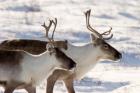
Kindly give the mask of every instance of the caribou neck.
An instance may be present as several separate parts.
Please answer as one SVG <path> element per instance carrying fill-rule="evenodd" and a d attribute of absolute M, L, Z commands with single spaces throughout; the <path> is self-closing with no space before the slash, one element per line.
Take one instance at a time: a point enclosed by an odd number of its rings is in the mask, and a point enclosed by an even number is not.
<path fill-rule="evenodd" d="M 97 58 L 102 55 L 98 52 L 97 47 L 93 47 L 95 46 L 91 43 L 88 44 L 87 44 L 83 46 L 77 46 L 70 44 L 68 44 L 68 50 L 63 50 L 64 54 L 65 52 L 66 54 L 67 55 L 73 59 L 76 63 L 81 64 L 85 64 L 85 62 L 90 61 L 90 63 L 94 63 L 92 62 L 96 60 L 98 61 L 99 60 L 94 58 Z"/>
<path fill-rule="evenodd" d="M 92 69 L 99 60 L 101 55 L 97 48 L 99 47 L 96 47 L 91 43 L 83 46 L 75 46 L 71 44 L 68 44 L 68 50 L 63 50 L 66 54 L 66 55 L 70 57 L 77 63 L 76 70 L 76 77 L 74 78 L 78 79 L 82 78 L 86 73 Z"/>

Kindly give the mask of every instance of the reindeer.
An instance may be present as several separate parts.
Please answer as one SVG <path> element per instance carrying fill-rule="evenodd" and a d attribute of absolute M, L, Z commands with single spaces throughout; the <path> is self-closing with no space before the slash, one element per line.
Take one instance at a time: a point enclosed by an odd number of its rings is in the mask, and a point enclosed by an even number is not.
<path fill-rule="evenodd" d="M 13 92 L 15 88 L 20 87 L 20 88 L 24 88 L 30 93 L 36 93 L 35 88 L 35 86 L 45 79 L 49 77 L 55 69 L 61 69 L 70 70 L 75 67 L 76 64 L 75 63 L 72 59 L 65 55 L 61 50 L 54 46 L 53 42 L 55 41 L 51 38 L 48 38 L 50 42 L 44 45 L 47 46 L 46 51 L 38 55 L 34 55 L 30 53 L 23 50 L 17 49 L 19 50 L 10 50 L 6 49 L 0 50 L 0 84 L 5 88 L 5 92 L 3 93 L 11 93 Z M 50 26 L 43 25 L 47 31 L 48 30 L 50 29 Z M 55 22 L 51 20 L 50 23 L 54 23 L 56 26 L 56 23 Z"/>
<path fill-rule="evenodd" d="M 68 91 L 68 93 L 75 93 L 75 91 L 73 85 L 73 80 L 78 80 L 84 77 L 86 73 L 90 71 L 101 59 L 108 60 L 116 61 L 122 58 L 122 56 L 120 52 L 114 48 L 109 44 L 105 41 L 110 39 L 114 36 L 113 35 L 112 33 L 109 37 L 104 38 L 106 37 L 103 36 L 108 35 L 111 33 L 112 28 L 111 26 L 110 30 L 105 32 L 101 34 L 99 32 L 92 28 L 92 27 L 89 22 L 90 18 L 90 14 L 91 10 L 89 10 L 85 12 L 86 22 L 87 29 L 92 32 L 91 36 L 92 42 L 86 45 L 82 46 L 75 46 L 69 43 L 67 45 L 68 49 L 66 50 L 62 49 L 62 50 L 66 55 L 70 57 L 75 61 L 77 65 L 76 66 L 75 72 L 71 74 L 69 71 L 59 70 L 55 70 L 53 73 L 47 80 L 49 82 L 50 79 L 55 78 L 59 73 L 59 77 L 57 77 L 57 80 L 63 80 Z M 53 91 L 54 83 L 47 83 L 47 93 L 53 93 Z"/>
<path fill-rule="evenodd" d="M 105 35 L 109 35 L 111 32 L 112 28 L 110 28 L 110 30 L 105 32 L 101 34 L 97 31 L 91 27 L 90 23 L 89 22 L 90 18 L 90 14 L 91 10 L 87 10 L 89 11 L 85 12 L 86 20 L 86 25 L 88 30 L 92 32 L 91 36 L 92 42 L 86 45 L 82 46 L 75 46 L 68 42 L 67 45 L 67 50 L 63 49 L 61 49 L 66 55 L 70 57 L 75 61 L 77 65 L 74 73 L 70 73 L 69 71 L 61 70 L 62 69 L 56 70 L 54 71 L 52 75 L 50 75 L 47 79 L 47 93 L 53 93 L 53 88 L 56 81 L 57 80 L 63 80 L 67 89 L 69 93 L 75 93 L 73 85 L 73 80 L 78 79 L 78 80 L 84 77 L 86 73 L 90 71 L 100 60 L 100 59 L 116 61 L 122 58 L 122 56 L 120 52 L 119 52 L 109 44 L 105 41 L 111 39 L 113 36 L 113 34 L 106 38 L 104 38 Z M 22 42 L 24 42 L 26 41 L 26 45 L 28 46 L 27 43 L 31 42 L 30 40 L 17 40 L 19 41 L 14 44 L 17 45 Z M 14 40 L 12 40 L 4 44 L 3 43 L 1 44 L 8 48 L 12 46 L 11 45 L 7 46 L 8 44 L 13 43 Z M 46 45 L 44 44 L 49 42 L 35 40 L 36 43 L 37 41 L 40 45 L 44 46 Z M 32 47 L 34 50 L 40 47 Z M 18 48 L 22 49 L 21 48 L 20 45 Z M 42 52 L 42 49 L 40 49 L 40 52 Z M 24 47 L 23 50 L 25 50 L 26 51 Z"/>

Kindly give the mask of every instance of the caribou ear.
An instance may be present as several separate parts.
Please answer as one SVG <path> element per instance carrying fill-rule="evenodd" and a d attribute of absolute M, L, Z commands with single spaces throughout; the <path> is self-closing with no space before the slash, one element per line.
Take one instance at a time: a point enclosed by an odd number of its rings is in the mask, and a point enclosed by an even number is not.
<path fill-rule="evenodd" d="M 67 40 L 63 41 L 65 42 L 65 50 L 69 49 L 68 48 L 68 41 Z"/>
<path fill-rule="evenodd" d="M 92 33 L 91 36 L 92 42 L 95 42 L 96 38 L 97 39 Z"/>
<path fill-rule="evenodd" d="M 97 44 L 97 40 L 96 42 L 97 38 L 97 37 L 92 34 L 91 35 L 92 42 L 94 45 L 95 47 Z"/>

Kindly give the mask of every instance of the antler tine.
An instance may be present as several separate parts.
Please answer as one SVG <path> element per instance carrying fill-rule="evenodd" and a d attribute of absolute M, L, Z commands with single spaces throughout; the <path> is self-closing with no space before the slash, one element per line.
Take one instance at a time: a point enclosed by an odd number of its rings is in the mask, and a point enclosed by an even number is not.
<path fill-rule="evenodd" d="M 92 28 L 89 22 L 90 18 L 90 15 L 91 9 L 89 10 L 86 12 L 85 11 L 86 21 L 86 25 L 88 29 L 92 32 L 93 32 L 93 34 L 97 37 L 102 38 L 102 35 L 96 31 L 96 30 Z"/>
<path fill-rule="evenodd" d="M 56 20 L 51 22 L 54 24 L 53 34 L 52 32 L 52 37 L 51 37 L 54 42 L 54 34 L 57 24 L 57 18 L 54 19 Z"/>
<path fill-rule="evenodd" d="M 113 34 L 109 35 L 111 36 L 105 38 L 105 37 L 102 39 L 107 40 L 108 40 L 112 38 L 113 36 Z"/>
<path fill-rule="evenodd" d="M 49 22 L 49 26 L 46 26 L 45 21 L 43 25 L 40 25 L 45 28 L 46 33 L 46 37 L 47 37 L 49 41 L 51 40 L 48 35 L 48 33 L 52 24 L 53 21 L 51 20 L 49 20 L 50 24 Z"/>
<path fill-rule="evenodd" d="M 101 34 L 102 36 L 105 35 L 109 35 L 111 33 L 112 29 L 112 27 L 109 27 L 111 28 L 107 31 Z M 113 35 L 112 33 L 109 37 L 105 38 L 103 38 L 104 40 L 108 40 L 112 38 L 113 36 Z"/>
<path fill-rule="evenodd" d="M 112 27 L 109 27 L 111 28 L 107 31 L 102 33 L 101 35 L 109 35 L 111 33 L 112 29 Z"/>

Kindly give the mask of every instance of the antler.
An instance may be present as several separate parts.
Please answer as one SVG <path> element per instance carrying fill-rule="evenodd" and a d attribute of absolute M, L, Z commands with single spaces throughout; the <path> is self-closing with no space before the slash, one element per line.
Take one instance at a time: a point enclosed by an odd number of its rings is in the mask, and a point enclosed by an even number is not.
<path fill-rule="evenodd" d="M 45 21 L 44 24 L 42 26 L 45 28 L 46 32 L 46 37 L 47 37 L 49 41 L 47 45 L 47 50 L 51 51 L 50 52 L 50 54 L 55 53 L 54 46 L 55 46 L 54 43 L 54 39 L 53 38 L 56 27 L 57 23 L 57 19 L 55 17 L 55 22 L 52 20 L 48 20 L 50 21 L 49 26 L 46 26 Z M 52 23 L 55 25 L 52 36 L 50 39 L 48 34 L 49 33 L 51 25 L 52 25 Z"/>
<path fill-rule="evenodd" d="M 108 30 L 110 31 L 107 31 L 101 34 L 97 32 L 99 31 L 97 31 L 91 27 L 91 26 L 89 22 L 90 18 L 90 14 L 91 10 L 89 10 L 85 12 L 86 20 L 86 25 L 88 29 L 92 32 L 93 32 L 94 36 L 95 36 L 102 39 L 107 40 L 112 38 L 113 36 L 113 35 L 112 33 L 109 37 L 105 38 L 104 39 L 103 35 L 109 35 L 111 33 L 112 27 Z"/>
<path fill-rule="evenodd" d="M 47 37 L 49 41 L 54 41 L 54 34 L 57 24 L 57 19 L 56 17 L 54 22 L 54 20 L 48 20 L 50 21 L 49 26 L 46 26 L 45 21 L 43 25 L 40 26 L 43 26 L 45 29 L 46 33 L 46 37 Z M 54 26 L 54 29 L 53 30 L 52 37 L 50 39 L 48 34 L 49 33 L 51 25 L 52 25 L 53 22 Z"/>
<path fill-rule="evenodd" d="M 49 38 L 48 34 L 53 21 L 54 20 L 49 20 L 50 24 L 49 22 L 49 26 L 46 26 L 45 21 L 43 25 L 40 25 L 45 28 L 46 34 L 46 36 L 50 42 L 51 40 L 52 42 L 51 38 Z"/>
<path fill-rule="evenodd" d="M 57 18 L 54 19 L 56 20 L 51 22 L 54 24 L 54 27 L 52 35 L 52 39 L 54 42 L 54 34 L 57 24 Z"/>
<path fill-rule="evenodd" d="M 109 31 L 107 31 L 101 34 L 102 35 L 109 35 L 111 33 L 112 27 L 110 27 Z"/>

